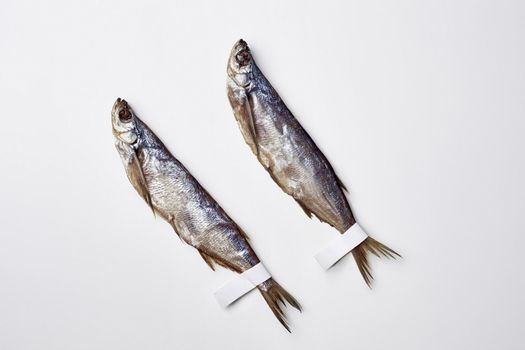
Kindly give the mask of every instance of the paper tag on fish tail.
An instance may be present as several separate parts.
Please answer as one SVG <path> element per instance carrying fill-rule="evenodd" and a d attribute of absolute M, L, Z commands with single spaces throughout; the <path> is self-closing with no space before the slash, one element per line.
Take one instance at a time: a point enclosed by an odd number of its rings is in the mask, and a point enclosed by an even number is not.
<path fill-rule="evenodd" d="M 365 240 L 368 236 L 356 222 L 343 234 L 331 242 L 322 250 L 316 254 L 315 258 L 322 267 L 327 270 L 335 264 L 340 259 Z"/>
<path fill-rule="evenodd" d="M 222 307 L 226 307 L 262 283 L 272 277 L 261 262 L 240 274 L 234 279 L 229 282 L 214 293 L 216 299 Z"/>

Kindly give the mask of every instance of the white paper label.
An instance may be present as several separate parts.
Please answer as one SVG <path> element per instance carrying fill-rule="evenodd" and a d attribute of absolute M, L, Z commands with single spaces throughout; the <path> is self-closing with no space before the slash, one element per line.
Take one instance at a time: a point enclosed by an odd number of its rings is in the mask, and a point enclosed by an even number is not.
<path fill-rule="evenodd" d="M 340 259 L 365 240 L 368 236 L 356 222 L 343 234 L 334 240 L 326 247 L 317 254 L 315 258 L 322 267 L 327 270 L 335 264 Z"/>
<path fill-rule="evenodd" d="M 245 271 L 229 282 L 214 293 L 215 296 L 218 302 L 222 307 L 226 307 L 262 283 L 271 278 L 271 276 L 262 263 L 258 263 L 258 264 Z"/>

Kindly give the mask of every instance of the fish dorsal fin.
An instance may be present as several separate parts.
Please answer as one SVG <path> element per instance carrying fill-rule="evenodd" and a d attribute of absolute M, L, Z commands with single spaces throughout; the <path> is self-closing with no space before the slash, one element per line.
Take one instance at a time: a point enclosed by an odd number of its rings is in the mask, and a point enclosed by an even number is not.
<path fill-rule="evenodd" d="M 335 174 L 336 180 L 337 183 L 343 192 L 349 193 L 348 189 L 347 188 L 340 179 L 337 175 L 338 174 Z"/>
<path fill-rule="evenodd" d="M 249 242 L 250 240 L 248 236 L 243 229 L 241 229 L 237 224 L 237 228 L 239 233 L 245 240 Z"/>
<path fill-rule="evenodd" d="M 141 164 L 137 154 L 136 149 L 132 154 L 129 161 L 128 166 L 128 176 L 131 182 L 134 187 L 152 210 L 155 216 L 155 210 L 153 206 L 151 198 Z"/>

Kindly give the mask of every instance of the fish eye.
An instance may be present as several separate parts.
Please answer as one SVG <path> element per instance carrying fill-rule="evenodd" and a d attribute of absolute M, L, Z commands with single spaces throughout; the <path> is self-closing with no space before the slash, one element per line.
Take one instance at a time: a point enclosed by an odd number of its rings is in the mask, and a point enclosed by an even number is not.
<path fill-rule="evenodd" d="M 130 121 L 132 116 L 129 110 L 127 109 L 124 109 L 120 110 L 118 115 L 120 120 L 124 122 L 126 122 Z"/>
<path fill-rule="evenodd" d="M 250 53 L 247 51 L 249 50 L 243 50 L 236 54 L 236 59 L 237 63 L 241 65 L 245 65 L 249 62 L 250 58 Z"/>

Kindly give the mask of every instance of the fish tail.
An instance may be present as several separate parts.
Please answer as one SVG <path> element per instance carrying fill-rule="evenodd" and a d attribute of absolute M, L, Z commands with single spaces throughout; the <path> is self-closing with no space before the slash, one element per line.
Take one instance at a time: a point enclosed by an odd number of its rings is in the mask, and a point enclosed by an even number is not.
<path fill-rule="evenodd" d="M 384 257 L 389 258 L 396 259 L 396 257 L 401 257 L 397 252 L 368 236 L 365 240 L 352 250 L 352 253 L 357 264 L 359 270 L 361 274 L 367 285 L 371 288 L 371 284 L 373 279 L 370 266 L 368 260 L 369 252 L 378 257 Z"/>
<path fill-rule="evenodd" d="M 295 298 L 291 295 L 282 287 L 274 280 L 271 277 L 270 279 L 258 286 L 258 288 L 271 310 L 280 323 L 285 327 L 287 331 L 291 333 L 286 317 L 282 308 L 283 306 L 286 307 L 286 302 L 298 310 L 302 311 L 301 307 Z"/>

